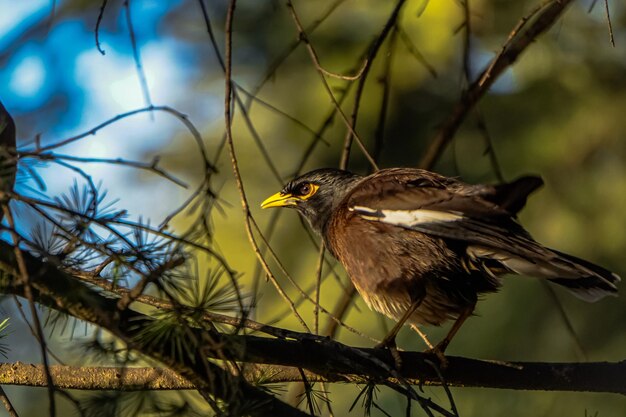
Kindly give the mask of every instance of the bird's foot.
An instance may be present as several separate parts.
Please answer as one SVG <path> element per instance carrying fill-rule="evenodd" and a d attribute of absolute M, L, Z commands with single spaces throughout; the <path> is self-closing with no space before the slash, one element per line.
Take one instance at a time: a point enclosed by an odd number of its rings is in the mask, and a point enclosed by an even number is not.
<path fill-rule="evenodd" d="M 376 349 L 388 349 L 391 355 L 394 360 L 394 365 L 395 363 L 396 370 L 400 370 L 402 366 L 402 361 L 395 341 L 395 337 L 391 338 L 387 337 L 375 346 Z"/>
<path fill-rule="evenodd" d="M 424 353 L 431 355 L 436 357 L 438 361 L 440 369 L 446 369 L 448 366 L 448 361 L 444 353 L 447 347 L 448 343 L 444 340 L 432 348 L 425 350 Z"/>

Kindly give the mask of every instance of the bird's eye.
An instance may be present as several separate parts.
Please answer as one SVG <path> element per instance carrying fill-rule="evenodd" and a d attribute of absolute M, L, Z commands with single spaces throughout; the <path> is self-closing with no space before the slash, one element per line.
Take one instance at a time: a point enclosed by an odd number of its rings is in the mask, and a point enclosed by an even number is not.
<path fill-rule="evenodd" d="M 297 192 L 298 190 L 298 195 L 303 196 L 307 196 L 311 191 L 311 185 L 307 183 L 306 183 L 299 186 Z"/>

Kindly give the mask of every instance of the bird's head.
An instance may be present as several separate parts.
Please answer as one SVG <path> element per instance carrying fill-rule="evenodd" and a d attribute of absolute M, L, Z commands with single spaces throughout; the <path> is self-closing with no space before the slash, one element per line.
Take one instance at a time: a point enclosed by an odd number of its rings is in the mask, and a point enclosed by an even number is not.
<path fill-rule="evenodd" d="M 315 231 L 322 234 L 333 211 L 346 195 L 362 177 L 344 170 L 334 169 L 319 169 L 307 173 L 291 181 L 279 192 L 271 196 L 261 203 L 261 208 L 282 207 L 295 208 L 310 224 Z"/>

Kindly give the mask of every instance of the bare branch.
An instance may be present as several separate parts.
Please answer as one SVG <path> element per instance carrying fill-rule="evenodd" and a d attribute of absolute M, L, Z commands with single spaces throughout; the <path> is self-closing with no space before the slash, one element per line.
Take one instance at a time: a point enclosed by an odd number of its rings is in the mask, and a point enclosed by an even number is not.
<path fill-rule="evenodd" d="M 248 239 L 253 249 L 267 276 L 271 281 L 281 296 L 288 304 L 302 326 L 308 331 L 310 331 L 307 325 L 271 271 L 259 248 L 253 233 L 251 219 L 251 214 L 237 160 L 232 133 L 232 109 L 233 86 L 231 73 L 232 67 L 232 23 L 236 0 L 231 0 L 225 29 L 226 35 L 225 70 L 225 102 L 224 107 L 226 128 L 226 137 L 231 160 L 231 164 L 239 192 L 245 223 L 245 227 Z"/>
<path fill-rule="evenodd" d="M 535 39 L 550 28 L 573 0 L 555 0 L 546 5 L 538 14 L 533 23 L 521 35 L 513 34 L 513 38 L 505 44 L 504 51 L 493 59 L 489 66 L 469 87 L 443 124 L 443 126 L 432 140 L 418 166 L 428 169 L 432 167 L 465 119 L 470 111 L 489 89 L 500 75 L 515 62 L 520 55 L 530 46 Z M 516 27 L 523 26 L 529 18 L 524 18 Z"/>
<path fill-rule="evenodd" d="M 606 17 L 607 19 L 607 23 L 609 35 L 609 39 L 612 46 L 615 47 L 615 42 L 612 24 L 608 0 L 604 0 Z"/>
<path fill-rule="evenodd" d="M 15 230 L 15 225 L 14 218 L 8 203 L 3 203 L 2 208 L 3 213 L 11 230 L 11 236 L 13 240 L 13 251 L 17 266 L 17 276 L 19 276 L 24 290 L 24 295 L 28 301 L 36 335 L 40 348 L 47 383 L 49 404 L 49 413 L 50 417 L 56 417 L 55 388 L 49 369 L 49 362 L 47 344 L 38 312 L 35 306 L 35 297 L 31 281 L 31 276 L 27 267 L 24 254 L 21 249 L 19 236 Z"/>
<path fill-rule="evenodd" d="M 200 392 L 207 401 L 212 401 L 211 396 L 231 402 L 240 397 L 263 405 L 249 411 L 250 415 L 268 417 L 283 416 L 302 416 L 307 415 L 253 386 L 238 376 L 206 360 L 206 356 L 223 359 L 223 346 L 218 342 L 209 342 L 204 336 L 210 333 L 198 330 L 189 333 L 190 340 L 205 341 L 203 349 L 193 350 L 193 357 L 178 357 L 169 349 L 161 344 L 143 344 L 139 336 L 142 327 L 154 320 L 128 309 L 116 313 L 116 301 L 102 296 L 49 263 L 41 261 L 23 251 L 22 256 L 30 277 L 33 291 L 33 297 L 43 304 L 78 318 L 92 323 L 105 329 L 125 343 L 131 348 L 163 363 L 198 387 Z M 19 279 L 18 262 L 10 244 L 0 241 L 0 291 L 24 296 L 25 287 Z"/>
<path fill-rule="evenodd" d="M 145 105 L 149 107 L 154 107 L 151 99 L 146 76 L 142 64 L 133 24 L 131 14 L 130 0 L 124 0 L 123 4 L 125 12 L 126 22 L 129 33 L 130 40 L 137 73 L 139 79 L 142 92 L 144 97 Z M 101 10 L 103 10 L 105 5 L 103 5 Z M 150 117 L 153 117 L 152 112 Z"/>
<path fill-rule="evenodd" d="M 297 48 L 301 43 L 303 39 L 296 39 L 280 53 L 276 59 L 270 64 L 265 74 L 261 80 L 253 89 L 251 95 L 256 96 L 267 82 L 273 78 L 280 67 L 285 61 Z M 319 17 L 312 22 L 309 26 L 305 28 L 305 33 L 311 34 L 327 19 L 332 15 L 339 6 L 343 4 L 346 0 L 336 0 L 327 9 L 323 11 Z M 247 107 L 251 104 L 250 100 L 246 103 Z M 351 70 L 347 72 L 353 72 L 357 70 Z"/>
<path fill-rule="evenodd" d="M 415 57 L 418 62 L 424 66 L 433 78 L 437 78 L 438 76 L 436 69 L 434 68 L 422 54 L 406 32 L 401 26 L 397 26 L 397 31 L 401 40 L 410 54 Z"/>
<path fill-rule="evenodd" d="M 195 390 L 196 386 L 171 370 L 166 368 L 129 368 L 109 367 L 69 366 L 51 365 L 50 371 L 56 387 L 63 389 L 88 390 L 105 390 L 128 391 L 185 389 L 190 390 Z M 0 385 L 16 385 L 36 387 L 47 387 L 45 368 L 41 365 L 17 362 L 0 364 Z"/>
<path fill-rule="evenodd" d="M 363 142 L 357 133 L 335 97 L 327 81 L 323 72 L 318 69 L 322 84 L 332 103 L 335 107 L 338 113 L 344 122 L 352 136 L 353 136 L 364 155 L 372 167 L 378 171 L 378 167 L 376 163 L 369 153 Z M 294 6 L 291 0 L 287 0 L 287 4 L 297 29 L 299 38 L 303 41 L 314 63 L 317 59 L 317 55 L 313 47 L 310 42 L 297 14 Z"/>
<path fill-rule="evenodd" d="M 389 383 L 397 383 L 389 369 L 394 366 L 394 360 L 386 349 L 363 349 L 353 348 L 331 340 L 303 335 L 301 340 L 284 340 L 247 336 L 228 335 L 212 332 L 210 337 L 215 341 L 203 349 L 203 354 L 220 359 L 225 353 L 238 361 L 305 368 L 329 381 L 361 382 L 372 379 Z M 500 363 L 453 357 L 448 357 L 449 367 L 441 373 L 449 386 L 473 386 L 514 389 L 551 390 L 626 393 L 626 382 L 623 377 L 626 367 L 626 361 L 615 363 Z M 115 309 L 115 301 L 106 299 L 74 281 L 71 277 L 58 271 L 52 266 L 23 253 L 24 260 L 32 278 L 32 285 L 36 292 L 35 297 L 45 304 L 101 326 L 148 355 L 166 363 L 197 387 L 208 384 L 210 392 L 217 396 L 224 395 L 223 387 L 213 380 L 210 384 L 203 376 L 205 371 L 197 368 L 203 361 L 198 358 L 196 364 L 179 362 L 170 357 L 162 346 L 141 346 L 133 335 L 146 319 L 142 314 L 128 310 L 122 311 L 116 319 L 109 313 Z M 410 383 L 441 385 L 441 378 L 429 363 L 433 358 L 428 354 L 413 352 L 400 352 L 404 366 L 397 376 Z M 23 295 L 24 286 L 6 274 L 7 270 L 17 272 L 17 261 L 8 244 L 0 242 L 0 265 L 5 273 L 1 283 L 3 292 Z M 209 363 L 204 363 L 212 373 L 222 374 L 221 378 L 234 382 L 221 368 Z M 249 395 L 259 397 L 260 393 L 240 382 L 236 384 Z M 279 404 L 269 396 L 273 404 Z M 200 335 L 203 331 L 199 330 L 195 334 Z"/>
<path fill-rule="evenodd" d="M 102 0 L 102 3 L 99 11 L 97 20 L 94 31 L 96 47 L 97 49 L 101 54 L 101 55 L 105 55 L 105 52 L 101 45 L 99 37 L 100 32 L 100 28 L 108 0 Z"/>
<path fill-rule="evenodd" d="M 36 142 L 37 146 L 33 152 L 40 153 L 53 150 L 57 148 L 62 147 L 82 139 L 95 134 L 102 129 L 123 119 L 142 113 L 158 111 L 168 113 L 172 115 L 185 125 L 194 138 L 203 158 L 204 163 L 208 164 L 209 159 L 200 133 L 193 123 L 189 121 L 188 116 L 168 106 L 149 106 L 143 108 L 137 109 L 123 113 L 111 118 L 87 131 L 78 135 L 68 138 L 46 146 L 38 146 L 38 142 Z M 209 165 L 208 169 L 214 172 L 215 168 Z"/>
<path fill-rule="evenodd" d="M 406 0 L 398 0 L 385 24 L 383 28 L 373 43 L 368 54 L 365 62 L 367 63 L 363 70 L 363 74 L 358 83 L 352 112 L 350 122 L 350 126 L 344 140 L 344 146 L 340 162 L 340 168 L 346 169 L 348 165 L 352 140 L 357 137 L 353 132 L 355 131 L 360 104 L 365 85 L 369 71 L 373 62 L 377 56 L 380 48 L 397 22 L 402 8 Z M 377 169 L 376 161 L 372 165 L 376 171 Z"/>
<path fill-rule="evenodd" d="M 5 407 L 10 417 L 19 417 L 19 416 L 16 411 L 6 393 L 2 387 L 0 385 L 0 399 Z"/>
<path fill-rule="evenodd" d="M 86 158 L 60 154 L 44 152 L 45 153 L 31 152 L 20 152 L 20 158 L 25 158 L 30 157 L 45 161 L 63 160 L 81 163 L 101 163 L 125 166 L 151 172 L 162 177 L 183 188 L 188 188 L 187 184 L 158 166 L 159 159 L 155 158 L 152 162 L 148 163 L 123 159 L 124 158 Z"/>

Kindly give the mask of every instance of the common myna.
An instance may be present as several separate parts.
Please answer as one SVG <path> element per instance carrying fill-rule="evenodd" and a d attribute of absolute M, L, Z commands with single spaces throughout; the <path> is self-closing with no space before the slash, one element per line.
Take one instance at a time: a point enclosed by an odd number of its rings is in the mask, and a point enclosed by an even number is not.
<path fill-rule="evenodd" d="M 465 319 L 472 314 L 479 295 L 497 291 L 501 283 L 500 276 L 510 273 L 535 276 L 562 285 L 579 297 L 590 302 L 617 293 L 616 283 L 621 280 L 617 275 L 590 262 L 547 248 L 535 241 L 516 219 L 517 212 L 525 205 L 528 195 L 543 184 L 541 178 L 529 176 L 501 185 L 472 185 L 424 170 L 405 168 L 384 169 L 366 177 L 336 169 L 319 169 L 300 176 L 263 202 L 261 208 L 280 207 L 294 207 L 323 238 L 326 247 L 344 266 L 356 288 L 369 307 L 397 321 L 397 325 L 384 342 L 391 345 L 403 323 L 439 325 L 448 319 L 457 319 L 446 337 L 434 350 L 441 357 L 448 344 Z"/>

